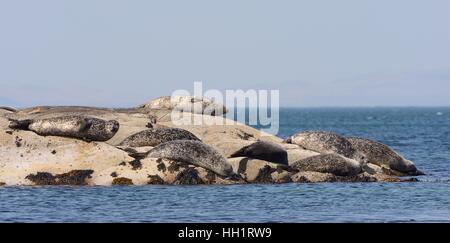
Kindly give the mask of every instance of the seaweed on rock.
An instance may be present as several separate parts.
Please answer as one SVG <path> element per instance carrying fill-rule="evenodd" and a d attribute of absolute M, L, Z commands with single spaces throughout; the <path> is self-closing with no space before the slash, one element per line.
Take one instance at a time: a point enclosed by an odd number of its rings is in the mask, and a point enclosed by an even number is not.
<path fill-rule="evenodd" d="M 158 175 L 150 175 L 148 176 L 149 180 L 147 183 L 147 184 L 152 185 L 161 185 L 166 184 L 164 180 Z"/>
<path fill-rule="evenodd" d="M 199 177 L 198 172 L 195 168 L 190 167 L 186 169 L 177 174 L 177 175 L 173 184 L 178 185 L 190 185 L 205 184 L 201 178 Z"/>
<path fill-rule="evenodd" d="M 119 178 L 114 178 L 112 182 L 112 185 L 134 185 L 134 184 L 131 179 L 123 177 L 117 177 Z"/>
<path fill-rule="evenodd" d="M 54 175 L 48 172 L 38 172 L 35 174 L 28 174 L 25 178 L 31 181 L 36 185 L 87 185 L 86 179 L 91 177 L 91 174 L 95 171 L 91 170 L 73 170 L 66 173 Z"/>

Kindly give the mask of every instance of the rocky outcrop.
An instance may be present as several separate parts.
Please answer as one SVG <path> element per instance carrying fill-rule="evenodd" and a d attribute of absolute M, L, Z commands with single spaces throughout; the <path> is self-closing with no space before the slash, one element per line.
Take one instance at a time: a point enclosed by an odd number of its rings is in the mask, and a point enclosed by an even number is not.
<path fill-rule="evenodd" d="M 47 136 L 40 136 L 30 131 L 12 130 L 8 128 L 8 120 L 4 118 L 0 117 L 0 180 L 8 185 L 32 185 L 36 184 L 29 179 L 34 177 L 25 178 L 29 175 L 36 175 L 38 172 L 51 174 L 53 176 L 70 172 L 76 170 L 93 170 L 92 177 L 98 172 L 117 165 L 123 162 L 128 162 L 134 160 L 127 153 L 115 147 L 103 142 L 86 142 L 81 140 L 63 137 Z"/>
<path fill-rule="evenodd" d="M 155 100 L 137 108 L 125 109 L 91 108 L 93 107 L 42 106 L 18 110 L 0 108 L 0 185 L 101 185 L 105 186 L 118 185 L 187 185 L 269 183 L 363 182 L 398 182 L 405 181 L 399 176 L 412 175 L 413 164 L 388 147 L 364 147 L 352 144 L 353 140 L 340 144 L 341 139 L 348 140 L 338 135 L 324 136 L 329 140 L 296 140 L 291 137 L 290 143 L 285 143 L 282 139 L 237 122 L 218 116 L 218 113 L 208 113 L 205 105 L 212 102 L 204 100 L 193 100 L 194 105 L 202 105 L 202 114 L 191 113 L 193 110 L 177 109 L 167 102 L 167 98 Z M 151 158 L 146 155 L 154 148 L 145 143 L 127 144 L 127 146 L 117 146 L 123 141 L 132 135 L 150 128 L 177 128 L 186 130 L 220 155 L 221 161 L 231 166 L 233 173 L 222 174 L 213 172 L 209 167 L 195 161 L 177 159 Z M 112 138 L 104 142 L 97 141 L 89 142 L 74 138 L 54 136 L 42 136 L 30 131 L 9 129 L 9 119 L 40 119 L 60 117 L 70 115 L 82 115 L 107 120 L 115 120 L 120 124 L 120 128 Z M 393 158 L 401 158 L 402 165 L 398 166 L 400 160 L 390 161 L 382 157 L 376 148 L 389 151 Z M 310 146 L 321 142 L 326 141 L 326 146 Z M 360 154 L 367 154 L 365 159 L 358 160 Z M 182 98 L 180 102 L 192 102 L 187 98 Z M 345 157 L 345 153 L 350 151 L 349 157 Z M 203 163 L 208 161 L 204 158 Z"/>

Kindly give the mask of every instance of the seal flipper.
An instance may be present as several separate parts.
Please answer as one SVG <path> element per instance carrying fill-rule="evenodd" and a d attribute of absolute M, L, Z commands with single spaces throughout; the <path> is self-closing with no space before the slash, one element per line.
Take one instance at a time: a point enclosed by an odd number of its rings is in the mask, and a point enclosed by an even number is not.
<path fill-rule="evenodd" d="M 25 130 L 29 130 L 29 126 L 33 121 L 30 119 L 23 120 L 19 120 L 9 119 L 10 122 L 9 127 L 9 128 L 14 129 Z"/>
<path fill-rule="evenodd" d="M 242 148 L 230 155 L 229 158 L 242 157 L 247 157 L 249 156 L 247 152 L 247 150 L 248 146 L 246 146 Z"/>
<path fill-rule="evenodd" d="M 411 176 L 421 176 L 426 175 L 423 171 L 417 170 L 413 172 L 411 172 L 407 173 Z"/>
<path fill-rule="evenodd" d="M 129 156 L 134 158 L 138 160 L 143 159 L 147 157 L 148 152 L 139 152 L 136 150 L 132 148 L 128 147 L 121 147 L 120 145 L 115 147 L 122 150 L 128 153 Z"/>
<path fill-rule="evenodd" d="M 225 179 L 228 179 L 234 181 L 244 180 L 245 181 L 243 177 L 239 174 L 237 174 L 233 172 L 234 173 L 230 175 L 225 177 Z"/>
<path fill-rule="evenodd" d="M 82 140 L 89 143 L 93 141 L 94 140 L 84 137 L 82 137 Z"/>
<path fill-rule="evenodd" d="M 128 153 L 129 156 L 135 158 L 136 160 L 145 159 L 147 156 L 148 152 L 135 152 L 124 150 L 124 151 Z"/>

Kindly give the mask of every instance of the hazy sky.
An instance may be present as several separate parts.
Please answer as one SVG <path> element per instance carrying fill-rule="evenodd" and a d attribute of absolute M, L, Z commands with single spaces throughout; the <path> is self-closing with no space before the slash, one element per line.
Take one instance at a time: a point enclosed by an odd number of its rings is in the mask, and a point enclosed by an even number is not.
<path fill-rule="evenodd" d="M 37 105 L 56 105 L 134 106 L 154 97 L 171 94 L 174 89 L 180 88 L 192 90 L 194 81 L 204 81 L 205 88 L 226 89 L 279 89 L 282 106 L 297 106 L 450 105 L 450 1 L 419 0 L 321 1 L 203 0 L 119 1 L 105 0 L 47 1 L 0 0 L 0 105 L 26 106 Z"/>

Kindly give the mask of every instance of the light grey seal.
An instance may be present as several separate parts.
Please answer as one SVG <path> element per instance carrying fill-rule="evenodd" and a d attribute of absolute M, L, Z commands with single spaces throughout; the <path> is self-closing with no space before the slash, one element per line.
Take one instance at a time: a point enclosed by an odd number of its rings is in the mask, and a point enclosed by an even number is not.
<path fill-rule="evenodd" d="M 121 146 L 136 147 L 151 146 L 153 147 L 159 144 L 170 141 L 177 140 L 193 140 L 200 141 L 200 139 L 190 132 L 186 130 L 178 128 L 154 128 L 150 129 L 144 130 L 130 136 L 125 139 L 118 145 Z"/>
<path fill-rule="evenodd" d="M 86 141 L 106 141 L 113 137 L 119 128 L 119 123 L 114 120 L 107 121 L 91 117 L 81 116 L 63 116 L 59 117 L 44 119 L 37 119 L 15 120 L 10 119 L 9 127 L 13 129 L 30 130 L 41 136 L 59 136 L 83 139 Z"/>
<path fill-rule="evenodd" d="M 285 165 L 288 165 L 288 156 L 287 152 L 284 148 L 277 144 L 270 142 L 262 141 L 258 141 L 242 148 L 231 155 L 230 154 L 230 158 L 237 157 L 248 157 L 267 161 Z"/>
<path fill-rule="evenodd" d="M 235 175 L 232 167 L 221 153 L 211 146 L 195 140 L 175 140 L 160 144 L 148 152 L 147 157 L 152 158 L 162 158 L 189 163 L 190 164 L 196 165 L 212 171 L 219 175 L 226 176 L 231 176 Z"/>
<path fill-rule="evenodd" d="M 384 165 L 391 169 L 405 173 L 409 173 L 413 174 L 418 171 L 414 164 L 410 161 L 404 158 L 386 145 L 378 142 L 363 138 L 355 137 L 348 137 L 347 139 L 351 144 L 353 148 L 362 153 L 365 154 L 367 162 L 381 166 Z"/>
<path fill-rule="evenodd" d="M 201 114 L 216 116 L 221 116 L 228 112 L 227 108 L 222 104 L 212 99 L 206 97 L 186 96 L 163 96 L 145 103 L 139 106 L 138 109 L 164 109 Z"/>
<path fill-rule="evenodd" d="M 336 153 L 348 158 L 351 158 L 359 161 L 364 162 L 365 159 L 363 154 L 359 153 L 354 149 L 349 141 L 344 137 L 334 133 L 325 131 L 304 131 L 293 135 L 287 138 L 285 142 L 289 143 L 296 144 L 306 149 L 321 153 Z"/>
<path fill-rule="evenodd" d="M 290 166 L 301 171 L 311 171 L 325 173 L 329 173 L 340 176 L 351 176 L 356 175 L 362 172 L 362 168 L 358 161 L 352 160 L 344 157 L 337 154 L 320 154 L 300 160 Z"/>

